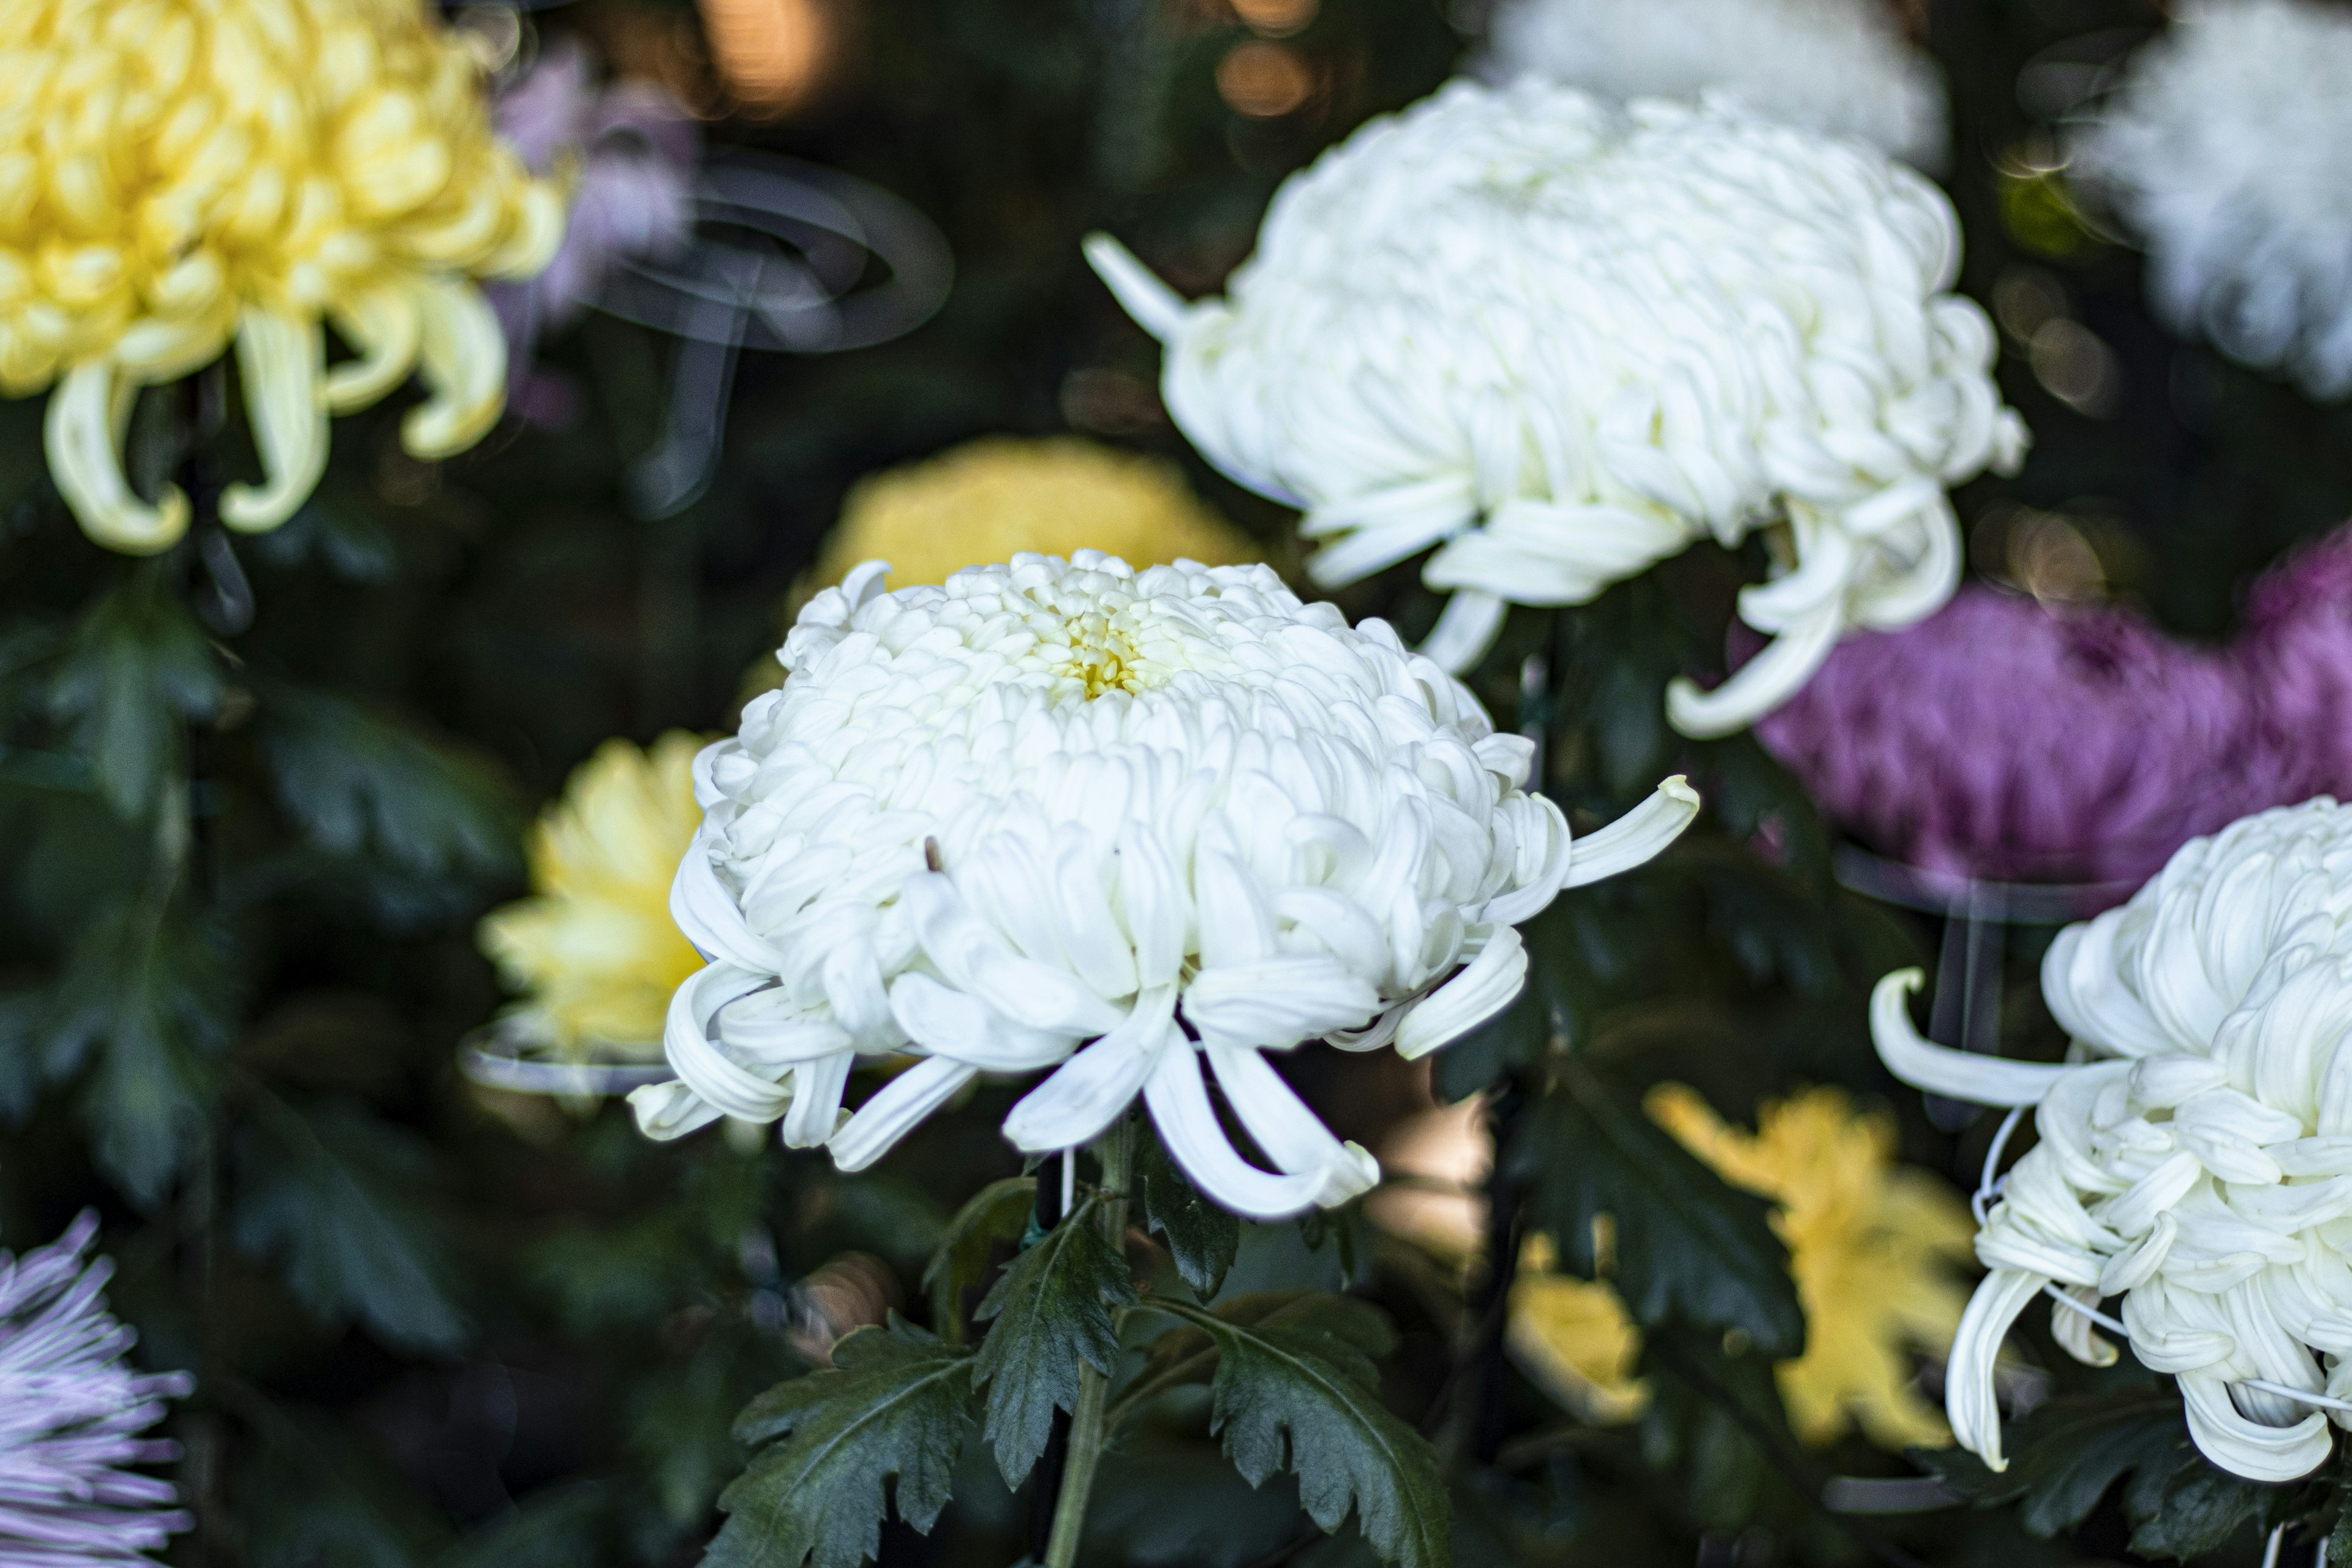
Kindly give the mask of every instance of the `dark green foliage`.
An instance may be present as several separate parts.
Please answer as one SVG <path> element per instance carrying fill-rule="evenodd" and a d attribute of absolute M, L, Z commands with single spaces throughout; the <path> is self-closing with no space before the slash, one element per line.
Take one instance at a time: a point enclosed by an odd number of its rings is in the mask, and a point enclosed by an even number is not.
<path fill-rule="evenodd" d="M 1125 1260 L 1097 1231 L 1103 1197 L 1087 1198 L 1010 1265 L 974 1313 L 975 1319 L 991 1324 L 975 1362 L 973 1378 L 986 1394 L 984 1432 L 1008 1485 L 1019 1485 L 1045 1447 L 1055 1409 L 1074 1408 L 1081 1362 L 1108 1374 L 1119 1352 L 1112 1309 L 1139 1300 Z"/>
<path fill-rule="evenodd" d="M 421 1142 L 351 1103 L 333 1103 L 307 1113 L 267 1093 L 253 1095 L 236 1142 L 237 1195 L 229 1214 L 229 1233 L 239 1248 L 279 1262 L 294 1295 L 320 1320 L 335 1324 L 357 1320 L 391 1345 L 447 1352 L 458 1348 L 466 1333 L 465 1319 L 452 1297 L 446 1245 L 424 1200 L 435 1174 L 430 1152 Z"/>
<path fill-rule="evenodd" d="M 219 661 L 198 624 L 156 567 L 133 568 L 120 584 L 92 604 L 59 659 L 47 693 L 48 714 L 67 725 L 76 751 L 86 760 L 99 794 L 125 819 L 142 816 L 167 787 L 176 787 L 181 765 L 183 724 L 215 713 L 226 689 Z"/>
<path fill-rule="evenodd" d="M 1767 1203 L 1726 1184 L 1647 1117 L 1637 1100 L 1573 1059 L 1558 1063 L 1554 1085 L 1530 1114 L 1522 1138 L 1511 1146 L 1509 1175 L 1528 1184 L 1531 1222 L 1552 1237 L 1567 1267 L 1590 1279 L 1599 1267 L 1593 1219 L 1610 1215 L 1615 1251 L 1613 1282 L 1635 1317 L 1646 1326 L 1675 1321 L 1742 1331 L 1767 1356 L 1786 1357 L 1801 1352 L 1806 1330 L 1782 1245 L 1771 1231 Z"/>
<path fill-rule="evenodd" d="M 992 1254 L 998 1246 L 1017 1244 L 1032 1219 L 1035 1202 L 1036 1180 L 1026 1176 L 1003 1179 L 987 1185 L 965 1204 L 950 1223 L 948 1233 L 925 1268 L 922 1284 L 929 1299 L 934 1324 L 950 1343 L 963 1343 L 967 1334 L 962 1301 L 967 1291 L 979 1286 L 987 1275 Z"/>
<path fill-rule="evenodd" d="M 1378 1373 L 1357 1340 L 1329 1328 L 1328 1311 L 1285 1313 L 1286 1303 L 1244 1297 L 1237 1310 L 1211 1310 L 1157 1297 L 1151 1304 L 1196 1330 L 1214 1350 L 1211 1427 L 1244 1479 L 1255 1487 L 1286 1468 L 1297 1473 L 1301 1506 L 1319 1528 L 1333 1532 L 1354 1508 L 1360 1531 L 1384 1561 L 1409 1568 L 1443 1568 L 1451 1562 L 1448 1531 L 1452 1508 L 1433 1448 L 1378 1401 Z"/>
<path fill-rule="evenodd" d="M 1153 1135 L 1144 1134 L 1139 1158 L 1144 1226 L 1163 1237 L 1181 1279 L 1204 1300 L 1215 1296 L 1234 1259 L 1240 1243 L 1240 1224 L 1236 1217 L 1211 1203 L 1192 1186 Z"/>
<path fill-rule="evenodd" d="M 880 1523 L 892 1510 L 913 1528 L 928 1533 L 950 1498 L 957 1458 L 963 1444 L 975 1363 L 969 1349 L 947 1344 L 894 1317 L 887 1328 L 866 1328 L 835 1344 L 833 1367 L 779 1385 L 752 1401 L 734 1424 L 738 1440 L 759 1448 L 748 1470 L 721 1494 L 719 1506 L 730 1516 L 702 1560 L 710 1568 L 854 1568 L 878 1551 Z M 897 1484 L 887 1503 L 883 1482 L 893 1476 Z"/>

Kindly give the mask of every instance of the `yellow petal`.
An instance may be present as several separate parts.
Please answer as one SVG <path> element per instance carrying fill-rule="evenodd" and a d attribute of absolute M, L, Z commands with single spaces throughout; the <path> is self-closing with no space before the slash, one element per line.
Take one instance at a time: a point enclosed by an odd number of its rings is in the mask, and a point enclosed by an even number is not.
<path fill-rule="evenodd" d="M 127 553 L 150 554 L 168 548 L 184 534 L 191 514 L 186 496 L 169 485 L 155 506 L 142 502 L 131 489 L 121 468 L 121 444 L 137 384 L 102 359 L 77 364 L 63 376 L 47 408 L 45 447 L 56 483 L 87 534 L 100 544 Z"/>
<path fill-rule="evenodd" d="M 410 292 L 421 321 L 420 370 L 433 395 L 404 416 L 402 445 L 414 456 L 428 459 L 448 457 L 473 445 L 494 425 L 503 408 L 506 370 L 505 342 L 495 315 L 484 297 L 469 283 L 431 278 L 413 283 Z"/>
<path fill-rule="evenodd" d="M 362 357 L 331 368 L 325 379 L 325 400 L 331 412 L 346 413 L 373 404 L 405 378 L 417 359 L 421 328 L 417 306 L 410 295 L 395 288 L 379 288 L 339 302 L 331 316 L 338 331 Z"/>
<path fill-rule="evenodd" d="M 322 393 L 323 345 L 316 321 L 248 308 L 240 316 L 236 347 L 249 423 L 267 476 L 263 486 L 228 485 L 221 495 L 222 521 L 244 531 L 262 531 L 279 526 L 309 498 L 324 471 L 329 444 L 329 421 Z"/>

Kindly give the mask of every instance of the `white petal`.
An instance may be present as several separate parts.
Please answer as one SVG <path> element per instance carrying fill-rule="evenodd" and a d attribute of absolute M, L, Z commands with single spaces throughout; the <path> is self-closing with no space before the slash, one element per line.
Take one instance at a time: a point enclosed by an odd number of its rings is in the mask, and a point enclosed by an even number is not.
<path fill-rule="evenodd" d="M 891 1079 L 833 1133 L 827 1143 L 839 1169 L 858 1171 L 873 1163 L 908 1131 L 945 1103 L 975 1077 L 978 1070 L 948 1058 L 931 1057 L 919 1062 Z"/>
<path fill-rule="evenodd" d="M 1508 605 L 1501 596 L 1477 589 L 1462 588 L 1450 595 L 1437 623 L 1417 650 L 1448 673 L 1457 675 L 1475 667 L 1491 648 L 1507 617 Z"/>
<path fill-rule="evenodd" d="M 856 1060 L 854 1053 L 845 1049 L 829 1057 L 803 1062 L 793 1069 L 793 1101 L 782 1124 L 782 1142 L 791 1148 L 810 1148 L 824 1144 L 838 1127 L 843 1095 Z"/>
<path fill-rule="evenodd" d="M 1414 1059 L 1456 1039 L 1507 1007 L 1524 988 L 1529 962 L 1518 932 L 1511 926 L 1496 926 L 1483 931 L 1483 944 L 1475 958 L 1433 991 L 1408 1007 L 1398 1026 L 1394 1039 L 1399 1055 Z"/>
<path fill-rule="evenodd" d="M 1165 343 L 1183 327 L 1192 309 L 1115 238 L 1104 232 L 1087 234 L 1083 242 L 1083 256 L 1129 315 L 1153 336 Z"/>
<path fill-rule="evenodd" d="M 1263 1220 L 1285 1219 L 1313 1206 L 1327 1180 L 1323 1172 L 1310 1171 L 1296 1175 L 1274 1175 L 1249 1164 L 1234 1150 L 1219 1123 L 1200 1072 L 1198 1053 L 1188 1048 L 1163 1050 L 1145 1088 L 1146 1100 L 1164 1147 L 1194 1184 L 1222 1206 L 1244 1216 Z"/>
<path fill-rule="evenodd" d="M 1335 1030 L 1364 1026 L 1380 1008 L 1380 995 L 1363 978 L 1340 961 L 1328 956 L 1303 955 L 1271 958 L 1202 971 L 1183 992 L 1183 1015 L 1202 1037 L 1248 1047 L 1286 1047 Z"/>
<path fill-rule="evenodd" d="M 1126 1023 L 1077 1052 L 1011 1109 L 1002 1127 L 1005 1137 L 1023 1152 L 1040 1153 L 1083 1145 L 1100 1134 L 1139 1094 L 1163 1048 L 1190 1048 L 1172 1027 L 1175 991 L 1163 987 L 1143 994 Z"/>
<path fill-rule="evenodd" d="M 2043 1277 L 2015 1270 L 1995 1269 L 1980 1282 L 1965 1310 L 1946 1367 L 1947 1411 L 1957 1444 L 1973 1452 L 1996 1473 L 2008 1468 L 2001 1447 L 1999 1409 L 1995 1392 L 1994 1369 L 2000 1348 L 2011 1325 L 2047 1282 Z"/>
<path fill-rule="evenodd" d="M 1354 1142 L 1344 1143 L 1329 1131 L 1256 1050 L 1212 1043 L 1205 1047 L 1206 1057 L 1237 1116 L 1270 1160 L 1286 1174 L 1318 1173 L 1324 1178 L 1314 1201 L 1329 1207 L 1340 1204 L 1379 1184 L 1379 1166 L 1371 1155 Z"/>
<path fill-rule="evenodd" d="M 764 1077 L 730 1058 L 709 1038 L 713 1021 L 723 1005 L 771 982 L 767 976 L 717 963 L 689 977 L 671 997 L 665 1031 L 665 1056 L 679 1080 L 720 1113 L 751 1121 L 772 1121 L 784 1113 L 792 1100 L 790 1087 L 774 1077 Z"/>
<path fill-rule="evenodd" d="M 1670 846 L 1695 821 L 1703 805 L 1698 795 L 1679 773 L 1664 780 L 1650 798 L 1607 826 L 1574 840 L 1565 888 L 1587 885 L 1645 863 Z"/>
<path fill-rule="evenodd" d="M 2115 1364 L 2119 1356 L 2115 1345 L 2096 1331 L 2097 1327 L 2088 1316 L 2053 1300 L 2052 1322 L 2052 1337 L 2071 1357 L 2084 1364 L 2102 1367 Z M 2062 1288 L 2068 1298 L 2095 1310 L 2103 1299 L 2097 1287 L 2070 1286 Z"/>
<path fill-rule="evenodd" d="M 718 1121 L 722 1115 L 681 1081 L 674 1080 L 640 1087 L 626 1096 L 640 1133 L 658 1141 L 672 1141 Z"/>
<path fill-rule="evenodd" d="M 1873 990 L 1870 1025 L 1878 1054 L 1890 1072 L 1906 1084 L 1932 1092 L 1990 1106 L 2012 1107 L 2035 1105 L 2074 1068 L 2063 1065 L 2026 1063 L 1949 1049 L 1924 1039 L 1911 1022 L 1906 999 L 1924 984 L 1924 973 L 1914 967 L 1885 975 Z"/>
<path fill-rule="evenodd" d="M 260 488 L 234 483 L 224 488 L 219 502 L 221 521 L 242 531 L 264 531 L 282 524 L 310 497 L 325 470 L 330 439 L 329 416 L 322 398 L 323 342 L 318 321 L 247 307 L 241 314 L 235 342 L 249 425 L 267 479 Z"/>
<path fill-rule="evenodd" d="M 1838 606 L 1832 604 L 1776 636 L 1771 642 L 1718 686 L 1705 691 L 1686 678 L 1677 677 L 1667 688 L 1667 712 L 1670 724 L 1681 734 L 1698 739 L 1718 738 L 1746 728 L 1795 695 L 1827 659 L 1844 628 L 1844 619 Z"/>
<path fill-rule="evenodd" d="M 2317 1409 L 2288 1426 L 2273 1426 L 2249 1420 L 2234 1407 L 2225 1380 L 2210 1372 L 2185 1372 L 2178 1374 L 2191 1437 L 2202 1453 L 2219 1468 L 2249 1479 L 2276 1485 L 2308 1475 L 2327 1458 L 2333 1447 L 2328 1422 Z"/>
<path fill-rule="evenodd" d="M 672 918 L 688 942 L 708 958 L 745 969 L 773 975 L 781 971 L 783 962 L 773 947 L 751 931 L 734 897 L 719 882 L 708 852 L 708 826 L 698 829 L 680 862 L 672 882 L 669 904 Z"/>
<path fill-rule="evenodd" d="M 175 487 L 166 486 L 153 507 L 139 500 L 121 469 L 121 445 L 136 386 L 102 359 L 74 365 L 61 379 L 46 409 L 45 447 L 53 479 L 86 533 L 101 545 L 128 553 L 151 554 L 171 547 L 184 534 L 191 518 L 188 499 Z"/>
<path fill-rule="evenodd" d="M 893 982 L 888 994 L 892 1014 L 912 1039 L 937 1056 L 951 1057 L 982 1070 L 1017 1073 L 1056 1063 L 1067 1058 L 1078 1041 L 1075 1035 L 1037 1030 L 1007 1020 L 983 1002 L 919 972 L 908 972 Z"/>
<path fill-rule="evenodd" d="M 977 997 L 1003 1018 L 1034 1030 L 1049 1031 L 1075 1038 L 1108 1033 L 1125 1018 L 1125 1011 L 1097 995 L 1066 973 L 1021 955 L 971 910 L 948 877 L 935 872 L 908 878 L 899 893 L 925 952 L 952 985 Z"/>

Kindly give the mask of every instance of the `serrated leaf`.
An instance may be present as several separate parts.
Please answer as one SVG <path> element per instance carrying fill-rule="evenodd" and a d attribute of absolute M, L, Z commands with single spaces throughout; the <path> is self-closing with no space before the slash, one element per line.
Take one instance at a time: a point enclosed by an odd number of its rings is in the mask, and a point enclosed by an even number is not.
<path fill-rule="evenodd" d="M 96 1052 L 97 1059 L 79 1102 L 100 1168 L 136 1205 L 149 1207 L 161 1200 L 200 1139 L 217 1087 L 213 1058 L 226 1042 L 232 1000 L 230 973 L 217 933 L 171 910 L 158 913 L 141 901 L 123 900 L 94 919 L 79 937 L 47 1012 L 38 1024 L 45 1075 L 54 1081 L 75 1076 Z"/>
<path fill-rule="evenodd" d="M 1533 1221 L 1552 1237 L 1569 1268 L 1590 1279 L 1599 1268 L 1593 1221 L 1601 1213 L 1614 1216 L 1614 1286 L 1636 1319 L 1649 1328 L 1679 1321 L 1698 1327 L 1742 1330 L 1765 1356 L 1792 1358 L 1802 1351 L 1806 1326 L 1783 1246 L 1769 1226 L 1767 1202 L 1727 1184 L 1646 1115 L 1632 1097 L 1573 1060 L 1559 1062 L 1554 1086 L 1535 1107 L 1505 1154 L 1507 1174 L 1528 1184 Z"/>
<path fill-rule="evenodd" d="M 2150 1510 L 2136 1518 L 2129 1543 L 2132 1552 L 2142 1556 L 2187 1560 L 2219 1549 L 2240 1531 L 2260 1517 L 2268 1489 L 2229 1474 L 2200 1460 L 2180 1469 L 2163 1489 L 2160 1501 Z"/>
<path fill-rule="evenodd" d="M 735 1436 L 746 1445 L 769 1444 L 719 1499 L 729 1518 L 701 1561 L 711 1568 L 853 1568 L 878 1552 L 880 1524 L 889 1510 L 882 1484 L 894 1474 L 896 1512 L 913 1528 L 927 1533 L 949 1500 L 968 1417 L 974 1363 L 970 1349 L 946 1344 L 893 1314 L 887 1327 L 858 1329 L 834 1346 L 834 1366 L 778 1385 L 755 1399 L 737 1419 Z"/>
<path fill-rule="evenodd" d="M 258 731 L 284 806 L 315 847 L 335 857 L 370 857 L 412 877 L 486 880 L 509 875 L 517 862 L 520 823 L 512 795 L 492 765 L 457 747 L 425 735 L 393 716 L 349 700 L 274 681 L 263 687 Z"/>
<path fill-rule="evenodd" d="M 986 1394 L 985 1436 L 994 1447 L 1001 1472 L 1009 1486 L 1019 1486 L 1047 1444 L 1055 1409 L 1075 1408 L 1081 1361 L 1108 1376 L 1119 1352 L 1112 1309 L 1139 1300 L 1123 1256 L 1097 1232 L 1103 1198 L 1098 1194 L 1083 1202 L 1034 1246 L 1012 1261 L 974 1315 L 992 1325 L 975 1363 L 974 1381 Z"/>
<path fill-rule="evenodd" d="M 1152 1135 L 1143 1138 L 1139 1162 L 1146 1229 L 1163 1236 L 1181 1279 L 1204 1301 L 1216 1295 L 1238 1252 L 1241 1224 L 1235 1215 L 1205 1199 L 1186 1179 Z"/>
<path fill-rule="evenodd" d="M 2019 1500 L 2021 1522 L 2033 1534 L 2049 1538 L 2082 1522 L 2116 1482 L 2127 1474 L 2153 1468 L 2159 1478 L 2168 1477 L 2194 1457 L 2179 1398 L 2168 1390 L 2132 1390 L 2112 1394 L 2056 1400 L 2038 1410 L 2017 1430 L 2015 1456 L 2009 1470 L 1986 1495 L 1990 1501 Z"/>
<path fill-rule="evenodd" d="M 331 1325 L 357 1320 L 394 1346 L 451 1350 L 462 1343 L 467 1327 L 447 1286 L 441 1238 L 431 1215 L 416 1199 L 431 1177 L 432 1153 L 421 1142 L 353 1105 L 332 1105 L 307 1114 L 266 1093 L 258 1097 L 236 1140 L 237 1190 L 229 1213 L 229 1235 L 240 1251 L 279 1263 L 291 1291 L 315 1317 Z"/>
<path fill-rule="evenodd" d="M 1211 1309 L 1219 1319 L 1244 1328 L 1285 1329 L 1324 1335 L 1336 1342 L 1335 1358 L 1345 1358 L 1349 1349 L 1364 1358 L 1380 1359 L 1395 1351 L 1395 1334 L 1384 1314 L 1365 1301 L 1328 1290 L 1248 1292 L 1218 1302 Z M 1170 1388 L 1211 1381 L 1217 1361 L 1217 1342 L 1198 1327 L 1178 1327 L 1150 1341 L 1143 1371 L 1122 1390 L 1113 1412 L 1115 1421 Z"/>
<path fill-rule="evenodd" d="M 1385 1562 L 1409 1568 L 1444 1568 L 1450 1562 L 1451 1504 L 1433 1448 L 1377 1400 L 1377 1372 L 1359 1346 L 1321 1329 L 1253 1324 L 1169 1298 L 1154 1298 L 1150 1305 L 1201 1331 L 1214 1345 L 1218 1363 L 1211 1385 L 1211 1428 L 1244 1479 L 1255 1487 L 1284 1468 L 1297 1474 L 1301 1506 L 1326 1533 L 1335 1531 L 1353 1508 L 1362 1537 Z"/>
<path fill-rule="evenodd" d="M 947 1233 L 926 1267 L 921 1283 L 931 1303 L 933 1326 L 949 1343 L 964 1343 L 968 1334 L 961 1310 L 965 1292 L 981 1282 L 999 1243 L 1017 1243 L 1034 1215 L 1036 1185 L 1033 1176 L 1003 1178 L 982 1188 L 950 1219 Z"/>
<path fill-rule="evenodd" d="M 49 685 L 48 706 L 52 716 L 68 724 L 76 749 L 87 760 L 100 795 L 120 816 L 142 816 L 156 801 L 166 780 L 180 772 L 182 725 L 215 712 L 225 688 L 216 658 L 204 633 L 158 568 L 142 567 L 96 602 L 79 626 Z"/>

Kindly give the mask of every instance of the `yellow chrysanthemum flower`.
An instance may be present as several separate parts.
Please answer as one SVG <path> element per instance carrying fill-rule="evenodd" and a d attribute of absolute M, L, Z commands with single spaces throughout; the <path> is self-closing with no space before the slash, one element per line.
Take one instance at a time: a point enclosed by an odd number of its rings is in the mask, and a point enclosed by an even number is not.
<path fill-rule="evenodd" d="M 1212 566 L 1255 562 L 1261 555 L 1251 541 L 1196 498 L 1176 464 L 1164 458 L 1122 452 L 1077 437 L 1021 438 L 993 436 L 971 442 L 933 458 L 867 477 L 854 487 L 809 578 L 815 587 L 837 583 L 854 565 L 875 558 L 891 562 L 888 587 L 935 584 L 967 564 L 1003 561 L 1022 551 L 1068 556 L 1076 548 L 1095 548 L 1118 556 L 1139 569 L 1188 558 Z"/>
<path fill-rule="evenodd" d="M 325 466 L 329 416 L 370 405 L 419 367 L 432 395 L 405 416 L 403 444 L 422 458 L 466 448 L 494 423 L 504 403 L 505 355 L 499 328 L 472 279 L 530 275 L 551 258 L 563 229 L 562 197 L 494 139 L 478 67 L 419 0 L 0 0 L 0 394 L 23 397 L 52 385 L 46 441 L 54 478 L 88 533 L 114 549 L 144 553 L 170 547 L 189 525 L 187 497 L 171 488 L 152 505 L 135 495 L 122 471 L 121 446 L 135 392 L 208 364 L 233 341 L 264 483 L 227 486 L 219 501 L 224 522 L 249 532 L 277 527 L 310 495 Z M 358 357 L 328 367 L 322 321 L 330 323 Z"/>
<path fill-rule="evenodd" d="M 541 816 L 530 845 L 533 896 L 491 913 L 480 925 L 479 941 L 511 985 L 529 994 L 517 1016 L 530 1041 L 576 1061 L 595 1053 L 658 1060 L 667 1005 L 677 986 L 704 964 L 672 921 L 667 901 L 673 875 L 703 816 L 692 794 L 691 763 L 702 742 L 696 735 L 673 731 L 645 752 L 621 739 L 608 742 L 572 774 L 562 799 Z"/>
<path fill-rule="evenodd" d="M 1806 1351 L 1775 1369 L 1792 1430 L 1809 1444 L 1832 1442 L 1857 1423 L 1871 1440 L 1887 1447 L 1948 1442 L 1946 1423 L 1911 1384 L 1908 1351 L 1948 1345 L 1968 1300 L 1952 1267 L 1969 1257 L 1975 1226 L 1959 1198 L 1933 1177 L 1894 1163 L 1895 1134 L 1891 1117 L 1858 1111 L 1843 1090 L 1818 1087 L 1763 1107 L 1755 1134 L 1727 1125 L 1686 1085 L 1654 1088 L 1645 1101 L 1650 1115 L 1726 1180 L 1774 1201 L 1773 1225 L 1786 1245 L 1808 1327 Z M 1570 1387 L 1570 1403 L 1594 1419 L 1629 1418 L 1642 1408 L 1643 1389 L 1630 1375 L 1639 1339 L 1612 1289 L 1552 1273 L 1549 1243 L 1538 1237 L 1525 1253 L 1513 1297 L 1512 1342 L 1523 1363 L 1549 1384 Z"/>

